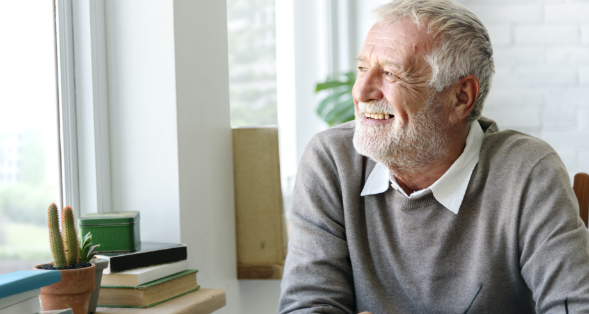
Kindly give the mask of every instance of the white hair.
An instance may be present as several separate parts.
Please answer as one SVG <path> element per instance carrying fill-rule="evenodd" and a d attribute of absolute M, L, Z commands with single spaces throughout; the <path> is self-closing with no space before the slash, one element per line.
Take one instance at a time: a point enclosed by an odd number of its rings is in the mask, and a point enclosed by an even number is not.
<path fill-rule="evenodd" d="M 393 23 L 403 18 L 411 18 L 418 27 L 426 25 L 428 33 L 432 34 L 438 43 L 436 47 L 425 58 L 432 70 L 432 75 L 429 81 L 430 86 L 437 92 L 441 92 L 467 75 L 474 75 L 478 78 L 480 86 L 479 94 L 468 120 L 475 120 L 480 118 L 486 97 L 491 87 L 492 77 L 495 71 L 494 69 L 493 52 L 488 32 L 476 15 L 462 5 L 452 0 L 397 0 L 378 7 L 373 11 L 378 23 Z"/>

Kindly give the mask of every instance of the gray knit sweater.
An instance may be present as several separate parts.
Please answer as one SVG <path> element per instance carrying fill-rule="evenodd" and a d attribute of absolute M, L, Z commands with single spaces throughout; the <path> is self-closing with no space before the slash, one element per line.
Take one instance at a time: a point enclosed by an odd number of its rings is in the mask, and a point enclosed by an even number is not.
<path fill-rule="evenodd" d="M 401 313 L 565 313 L 565 298 L 569 313 L 589 313 L 589 232 L 579 218 L 578 207 L 565 167 L 553 149 L 543 141 L 515 131 L 499 131 L 494 121 L 483 118 L 479 121 L 485 133 L 478 164 L 475 168 L 458 214 L 454 214 L 437 202 L 430 191 L 414 199 L 406 198 L 390 187 L 385 193 L 360 197 L 363 186 L 375 163 L 355 152 L 352 142 L 354 121 L 315 135 L 304 153 L 297 177 L 290 216 L 292 227 L 279 308 L 279 313 L 357 313 L 368 310 L 374 314 Z"/>

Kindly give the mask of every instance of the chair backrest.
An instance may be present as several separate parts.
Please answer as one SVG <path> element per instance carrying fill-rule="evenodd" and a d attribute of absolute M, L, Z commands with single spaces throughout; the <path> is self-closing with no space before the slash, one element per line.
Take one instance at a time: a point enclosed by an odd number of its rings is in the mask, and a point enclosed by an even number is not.
<path fill-rule="evenodd" d="M 579 205 L 580 211 L 580 215 L 586 226 L 588 226 L 589 214 L 589 175 L 585 173 L 577 173 L 574 178 L 574 182 L 573 189 L 576 195 Z"/>

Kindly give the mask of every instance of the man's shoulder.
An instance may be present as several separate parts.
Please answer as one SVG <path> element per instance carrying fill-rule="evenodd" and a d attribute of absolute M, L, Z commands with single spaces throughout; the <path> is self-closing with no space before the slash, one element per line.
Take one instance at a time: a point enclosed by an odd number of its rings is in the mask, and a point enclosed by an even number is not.
<path fill-rule="evenodd" d="M 308 144 L 302 157 L 301 164 L 313 164 L 330 165 L 334 166 L 333 171 L 338 171 L 334 169 L 346 169 L 349 173 L 362 168 L 362 157 L 355 149 L 353 143 L 353 139 L 355 127 L 355 121 L 350 121 L 315 134 Z"/>
<path fill-rule="evenodd" d="M 307 148 L 316 149 L 321 148 L 322 150 L 351 151 L 355 151 L 353 147 L 353 139 L 355 127 L 355 121 L 350 121 L 328 129 L 315 134 L 309 143 Z"/>
<path fill-rule="evenodd" d="M 348 122 L 332 127 L 326 130 L 320 132 L 315 135 L 315 137 L 321 140 L 331 140 L 336 139 L 347 140 L 349 139 L 351 141 L 353 137 L 355 128 L 355 120 L 353 120 Z"/>
<path fill-rule="evenodd" d="M 482 161 L 499 162 L 506 166 L 512 165 L 517 166 L 524 164 L 532 166 L 549 155 L 556 153 L 554 149 L 546 142 L 529 134 L 520 131 L 507 129 L 501 131 L 494 125 L 486 128 L 483 126 L 485 132 L 483 142 L 480 153 L 480 158 Z"/>

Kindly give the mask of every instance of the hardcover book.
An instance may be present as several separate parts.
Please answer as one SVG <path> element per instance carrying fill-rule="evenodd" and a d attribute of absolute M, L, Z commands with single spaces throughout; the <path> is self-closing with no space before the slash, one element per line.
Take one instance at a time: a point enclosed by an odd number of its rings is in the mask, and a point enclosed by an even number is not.
<path fill-rule="evenodd" d="M 39 288 L 61 281 L 61 274 L 59 271 L 47 270 L 23 270 L 0 275 L 0 298 L 2 298 Z"/>
<path fill-rule="evenodd" d="M 38 296 L 36 296 L 4 308 L 0 309 L 0 314 L 31 314 L 38 313 L 41 309 L 40 301 Z"/>
<path fill-rule="evenodd" d="M 9 296 L 2 298 L 0 298 L 0 309 L 4 308 L 9 306 L 29 299 L 33 297 L 38 297 L 41 293 L 40 287 L 36 289 L 30 290 Z"/>
<path fill-rule="evenodd" d="M 117 273 L 130 270 L 181 261 L 187 259 L 187 248 L 185 244 L 169 243 L 145 242 L 141 242 L 139 249 L 137 251 L 125 253 L 101 253 L 96 257 L 110 260 L 109 261 L 109 265 L 103 272 L 103 274 Z"/>
<path fill-rule="evenodd" d="M 176 262 L 131 270 L 115 273 L 103 274 L 101 285 L 108 286 L 137 286 L 168 276 L 181 272 L 188 269 L 189 265 L 187 260 Z"/>
<path fill-rule="evenodd" d="M 62 309 L 60 310 L 54 310 L 42 311 L 38 314 L 73 314 L 73 311 L 70 309 Z"/>
<path fill-rule="evenodd" d="M 196 277 L 197 270 L 187 270 L 182 272 L 153 281 L 146 284 L 135 286 L 101 286 L 98 302 L 98 307 L 115 307 L 138 308 L 148 308 L 167 301 L 195 291 L 199 288 Z"/>

